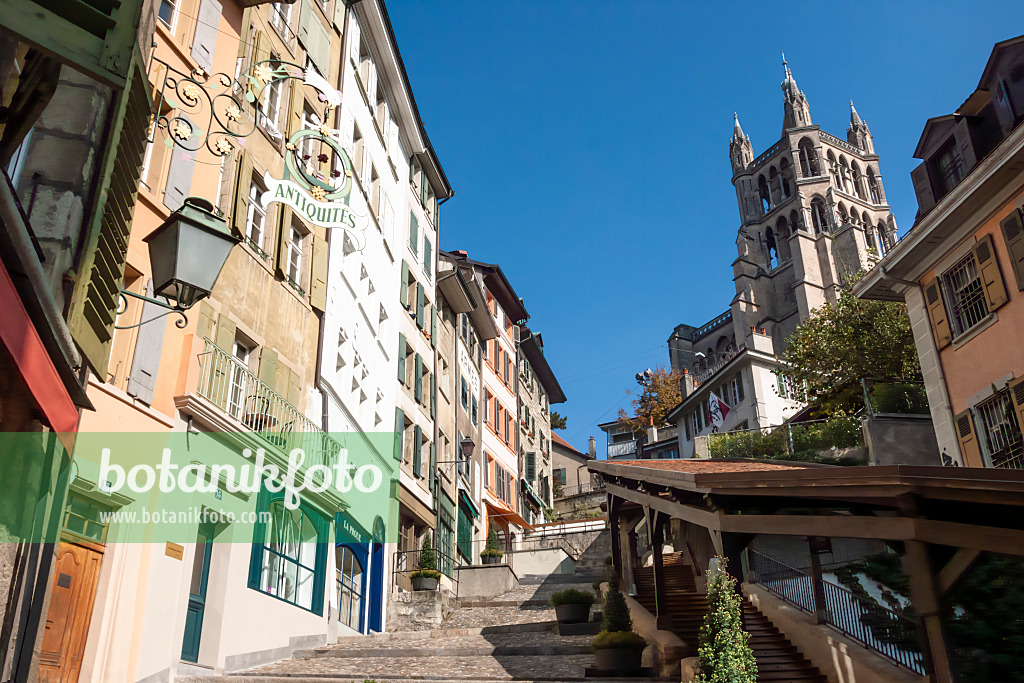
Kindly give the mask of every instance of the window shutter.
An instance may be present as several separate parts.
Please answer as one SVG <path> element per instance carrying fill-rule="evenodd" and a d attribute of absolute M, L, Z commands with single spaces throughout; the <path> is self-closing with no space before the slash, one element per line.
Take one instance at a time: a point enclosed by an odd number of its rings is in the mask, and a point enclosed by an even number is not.
<path fill-rule="evenodd" d="M 140 319 L 144 324 L 139 327 L 131 369 L 128 379 L 127 393 L 148 405 L 152 404 L 156 380 L 167 320 L 159 315 L 167 310 L 158 304 L 145 302 L 142 308 L 142 315 Z M 146 295 L 152 296 L 152 282 L 151 279 L 146 288 Z"/>
<path fill-rule="evenodd" d="M 430 333 L 431 337 L 431 344 L 432 348 L 437 348 L 437 310 L 435 306 L 431 306 L 431 329 Z"/>
<path fill-rule="evenodd" d="M 969 409 L 955 416 L 955 421 L 960 448 L 964 466 L 982 466 L 982 460 L 972 417 Z"/>
<path fill-rule="evenodd" d="M 1008 385 L 1009 390 L 1011 394 L 1019 428 L 1024 438 L 1024 377 Z"/>
<path fill-rule="evenodd" d="M 435 487 L 435 483 L 436 475 L 435 477 L 436 463 L 436 444 L 432 441 L 429 445 L 429 466 L 428 471 L 429 487 L 432 492 Z"/>
<path fill-rule="evenodd" d="M 415 215 L 410 212 L 409 243 L 410 248 L 414 254 L 418 253 L 419 236 L 418 227 L 418 221 Z"/>
<path fill-rule="evenodd" d="M 525 455 L 526 474 L 525 474 L 527 481 L 534 481 L 536 478 L 536 452 L 527 452 Z"/>
<path fill-rule="evenodd" d="M 313 31 L 312 24 L 317 19 L 313 16 L 314 10 L 310 0 L 302 0 L 298 25 L 297 36 L 299 41 L 308 53 L 311 46 L 311 34 Z"/>
<path fill-rule="evenodd" d="M 288 104 L 288 110 L 286 116 L 286 134 L 289 139 L 302 128 L 303 108 L 304 98 L 300 81 L 292 79 L 290 81 Z"/>
<path fill-rule="evenodd" d="M 212 71 L 213 58 L 217 39 L 219 32 L 219 24 L 222 12 L 221 3 L 216 0 L 201 0 L 198 16 L 198 20 L 192 45 L 191 55 L 201 67 L 208 71 Z"/>
<path fill-rule="evenodd" d="M 415 425 L 413 432 L 413 442 L 412 446 L 413 464 L 413 471 L 416 477 L 421 477 L 421 452 L 422 430 L 419 425 Z"/>
<path fill-rule="evenodd" d="M 400 302 L 407 310 L 410 304 L 408 296 L 409 280 L 409 267 L 407 262 L 403 260 L 402 263 L 400 297 Z"/>
<path fill-rule="evenodd" d="M 349 156 L 349 161 L 354 164 L 354 159 L 352 159 L 354 136 L 354 119 L 352 114 L 347 110 L 345 110 L 340 124 L 340 142 L 343 148 Z"/>
<path fill-rule="evenodd" d="M 199 307 L 199 318 L 197 322 L 197 336 L 201 339 L 212 339 L 214 324 L 214 309 L 207 301 L 201 301 Z"/>
<path fill-rule="evenodd" d="M 911 177 L 919 205 L 919 209 L 922 215 L 930 210 L 936 203 L 926 164 L 923 163 L 911 171 Z"/>
<path fill-rule="evenodd" d="M 301 399 L 301 394 L 302 382 L 299 374 L 292 370 L 289 374 L 288 392 L 287 399 L 294 407 L 298 407 Z"/>
<path fill-rule="evenodd" d="M 980 276 L 990 312 L 995 310 L 1005 304 L 1008 300 L 1007 292 L 1002 279 L 991 235 L 987 234 L 977 240 L 973 248 L 974 254 L 977 261 Z"/>
<path fill-rule="evenodd" d="M 1022 213 L 1016 210 L 1000 223 L 1011 266 L 1019 291 L 1024 291 L 1024 222 L 1022 222 Z"/>
<path fill-rule="evenodd" d="M 428 276 L 432 276 L 432 261 L 433 263 L 432 245 L 429 239 L 425 235 L 424 239 L 423 250 L 423 261 L 424 269 Z"/>
<path fill-rule="evenodd" d="M 262 82 L 252 76 L 253 67 L 260 63 L 270 59 L 270 41 L 262 31 L 257 30 L 254 37 L 253 46 L 252 59 L 249 66 L 249 72 L 248 89 L 253 98 L 252 102 L 258 101 L 259 97 L 262 93 Z M 270 87 L 268 83 L 266 87 Z"/>
<path fill-rule="evenodd" d="M 328 246 L 325 240 L 313 234 L 312 242 L 311 278 L 310 283 L 310 303 L 313 308 L 322 311 L 326 311 L 327 286 L 326 282 L 328 275 Z"/>
<path fill-rule="evenodd" d="M 398 355 L 398 379 L 401 384 L 406 385 L 406 339 L 404 334 L 400 332 L 399 334 Z"/>
<path fill-rule="evenodd" d="M 189 196 L 191 188 L 196 160 L 193 152 L 189 152 L 175 145 L 171 150 L 171 158 L 163 200 L 163 204 L 172 211 L 179 209 L 182 205 L 185 198 Z"/>
<path fill-rule="evenodd" d="M 417 283 L 416 321 L 417 321 L 419 327 L 424 327 L 425 290 L 422 283 Z"/>
<path fill-rule="evenodd" d="M 951 343 L 952 337 L 947 316 L 942 297 L 939 281 L 936 277 L 924 282 L 923 289 L 934 339 L 938 349 L 942 349 Z"/>
<path fill-rule="evenodd" d="M 354 14 L 351 13 L 348 26 L 349 38 L 349 43 L 348 45 L 350 58 L 354 64 L 358 65 L 360 46 L 360 28 L 357 20 Z M 336 0 L 336 5 L 348 4 L 342 0 Z M 335 21 L 338 22 L 337 9 L 336 14 Z"/>
<path fill-rule="evenodd" d="M 395 460 L 401 461 L 403 456 L 404 438 L 404 419 L 405 421 L 404 411 L 400 408 L 396 408 L 395 435 L 395 443 L 393 456 Z"/>
<path fill-rule="evenodd" d="M 266 347 L 262 347 L 260 351 L 260 355 L 258 376 L 259 380 L 273 390 L 275 390 L 278 370 L 278 354 L 270 348 Z"/>
<path fill-rule="evenodd" d="M 476 396 L 472 394 L 471 399 L 471 419 L 474 426 L 478 423 L 478 401 Z"/>
<path fill-rule="evenodd" d="M 238 149 L 236 160 L 236 171 L 235 193 L 231 221 L 232 231 L 239 237 L 245 236 L 247 229 L 248 205 L 253 173 L 252 159 L 245 149 Z"/>
<path fill-rule="evenodd" d="M 236 325 L 224 314 L 220 314 L 218 318 L 216 341 L 216 345 L 227 354 L 233 355 L 233 348 L 236 336 Z"/>
<path fill-rule="evenodd" d="M 282 204 L 279 216 L 278 236 L 275 260 L 276 274 L 282 278 L 286 278 L 288 263 L 288 247 L 292 226 L 292 210 L 288 207 Z"/>
<path fill-rule="evenodd" d="M 423 361 L 421 356 L 417 353 L 414 360 L 414 368 L 415 372 L 414 377 L 414 396 L 417 402 L 421 402 L 423 395 Z"/>

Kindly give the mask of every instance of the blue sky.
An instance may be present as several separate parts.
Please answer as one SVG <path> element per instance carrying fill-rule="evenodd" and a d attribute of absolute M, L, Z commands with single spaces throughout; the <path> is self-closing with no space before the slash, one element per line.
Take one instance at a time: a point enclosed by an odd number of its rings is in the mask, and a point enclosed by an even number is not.
<path fill-rule="evenodd" d="M 702 324 L 726 309 L 733 293 L 732 273 L 738 217 L 728 152 L 735 110 L 758 155 L 780 138 L 783 112 L 781 51 L 809 100 L 813 121 L 844 140 L 851 98 L 873 133 L 887 195 L 902 233 L 910 228 L 917 208 L 908 173 L 919 162 L 911 157 L 926 119 L 951 112 L 974 90 L 993 43 L 1024 32 L 1020 1 L 979 3 L 926 2 L 788 3 L 546 1 L 470 1 L 420 2 L 390 0 L 388 8 L 426 129 L 456 194 L 441 212 L 441 248 L 468 250 L 472 258 L 499 263 L 531 313 L 530 327 L 543 334 L 546 354 L 569 400 L 554 408 L 569 418 L 563 437 L 582 450 L 594 434 L 603 453 L 603 434 L 596 426 L 627 406 L 635 372 L 669 362 L 665 341 L 677 323 Z"/>

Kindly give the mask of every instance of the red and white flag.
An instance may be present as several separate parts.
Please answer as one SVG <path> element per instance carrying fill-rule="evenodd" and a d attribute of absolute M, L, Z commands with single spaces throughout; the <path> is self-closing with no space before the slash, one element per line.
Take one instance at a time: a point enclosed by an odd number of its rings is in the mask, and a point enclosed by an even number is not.
<path fill-rule="evenodd" d="M 708 421 L 710 422 L 717 428 L 721 427 L 725 418 L 731 410 L 727 404 L 719 399 L 712 391 L 709 395 Z"/>

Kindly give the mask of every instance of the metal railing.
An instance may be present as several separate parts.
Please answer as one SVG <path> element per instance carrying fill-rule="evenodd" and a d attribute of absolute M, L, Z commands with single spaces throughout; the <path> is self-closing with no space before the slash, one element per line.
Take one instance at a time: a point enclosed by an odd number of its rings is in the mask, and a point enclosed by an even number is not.
<path fill-rule="evenodd" d="M 255 433 L 273 447 L 287 454 L 294 449 L 301 448 L 304 454 L 303 471 L 314 465 L 333 467 L 342 446 L 299 411 L 296 407 L 250 372 L 244 363 L 221 349 L 207 338 L 204 351 L 200 356 L 200 372 L 196 394 L 209 401 L 244 427 Z"/>
<path fill-rule="evenodd" d="M 930 415 L 929 404 L 923 382 L 878 382 L 870 380 L 862 380 L 862 385 L 867 415 L 870 417 L 879 414 L 918 415 Z"/>
<path fill-rule="evenodd" d="M 835 449 L 860 447 L 864 445 L 859 417 L 846 416 L 766 427 L 707 434 L 695 437 L 695 443 L 704 447 L 697 450 L 712 458 L 783 458 L 788 455 L 821 453 Z"/>
<path fill-rule="evenodd" d="M 421 570 L 419 566 L 422 549 L 414 550 L 395 550 L 393 557 L 392 583 L 394 584 L 399 576 L 409 577 L 413 573 Z M 458 572 L 454 570 L 460 565 L 461 559 L 454 557 L 436 547 L 433 551 L 435 555 L 435 569 L 452 582 L 452 592 L 457 598 L 458 594 Z"/>
<path fill-rule="evenodd" d="M 851 144 L 823 131 L 819 131 L 819 135 L 820 139 L 838 148 L 857 154 L 862 154 L 863 151 Z"/>
<path fill-rule="evenodd" d="M 705 382 L 720 370 L 737 355 L 746 348 L 745 344 L 735 349 L 715 355 L 714 364 L 708 368 L 694 375 L 694 386 L 699 386 Z"/>
<path fill-rule="evenodd" d="M 615 457 L 619 457 L 636 453 L 637 447 L 637 440 L 633 439 L 628 441 L 608 444 L 607 449 L 607 456 L 610 458 Z"/>
<path fill-rule="evenodd" d="M 605 490 L 605 484 L 603 480 L 602 481 L 568 487 L 561 487 L 558 498 L 565 498 L 573 496 L 596 492 L 600 492 Z"/>
<path fill-rule="evenodd" d="M 825 623 L 857 642 L 898 664 L 922 675 L 926 673 L 921 652 L 916 621 L 887 607 L 868 597 L 859 596 L 846 588 L 826 581 L 821 581 L 825 605 Z M 814 579 L 808 574 L 755 551 L 748 550 L 748 564 L 753 574 L 754 581 L 786 601 L 812 614 L 816 612 L 814 594 Z"/>

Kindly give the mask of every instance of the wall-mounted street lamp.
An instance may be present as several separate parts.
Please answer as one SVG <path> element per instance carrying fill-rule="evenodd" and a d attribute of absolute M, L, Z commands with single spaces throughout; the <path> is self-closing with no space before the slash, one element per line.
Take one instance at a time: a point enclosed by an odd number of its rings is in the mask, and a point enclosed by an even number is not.
<path fill-rule="evenodd" d="M 175 325 L 183 329 L 188 322 L 184 312 L 203 299 L 209 296 L 231 250 L 240 240 L 227 229 L 224 219 L 215 214 L 213 204 L 205 199 L 190 196 L 184 200 L 183 206 L 174 212 L 151 234 L 144 239 L 149 246 L 154 296 L 162 299 L 151 298 L 125 290 L 120 291 L 122 303 L 119 313 L 123 313 L 127 306 L 127 297 L 139 299 L 168 309 L 167 313 L 127 326 L 115 326 L 116 329 L 126 329 L 138 326 L 176 312 L 181 318 Z"/>

